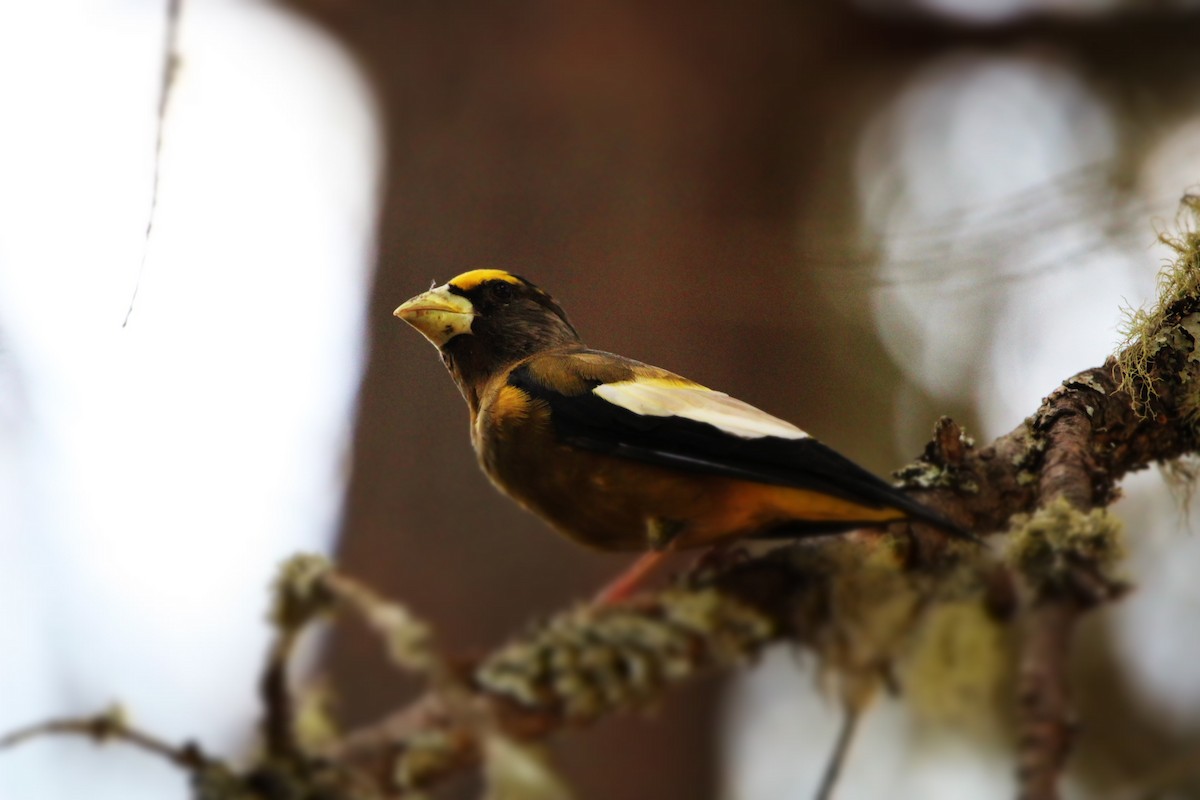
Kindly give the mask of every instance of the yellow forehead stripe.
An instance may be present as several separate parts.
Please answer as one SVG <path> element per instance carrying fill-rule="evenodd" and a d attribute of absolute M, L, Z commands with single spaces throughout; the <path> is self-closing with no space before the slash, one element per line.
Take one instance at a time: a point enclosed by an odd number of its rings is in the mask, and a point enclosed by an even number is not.
<path fill-rule="evenodd" d="M 450 280 L 449 284 L 463 291 L 469 291 L 487 281 L 494 280 L 499 280 L 520 286 L 523 282 L 518 278 L 503 270 L 495 269 L 478 269 L 463 273 Z"/>

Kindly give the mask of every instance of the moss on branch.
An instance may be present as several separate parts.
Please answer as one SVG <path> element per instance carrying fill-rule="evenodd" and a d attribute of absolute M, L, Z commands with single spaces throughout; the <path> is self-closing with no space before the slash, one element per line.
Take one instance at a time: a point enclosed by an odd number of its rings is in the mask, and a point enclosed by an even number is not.
<path fill-rule="evenodd" d="M 895 524 L 887 531 L 803 540 L 750 556 L 737 552 L 704 558 L 671 588 L 608 607 L 576 606 L 533 625 L 478 662 L 451 669 L 428 623 L 315 558 L 302 556 L 286 564 L 277 583 L 271 619 L 278 633 L 260 682 L 264 704 L 263 753 L 250 766 L 238 770 L 187 745 L 170 746 L 136 731 L 115 716 L 45 724 L 0 741 L 7 747 L 48 732 L 126 741 L 168 758 L 192 775 L 195 796 L 204 800 L 303 800 L 386 797 L 428 787 L 483 762 L 491 776 L 539 773 L 537 786 L 561 786 L 528 744 L 558 730 L 652 705 L 667 691 L 701 673 L 735 668 L 781 640 L 813 653 L 856 709 L 880 687 L 904 692 L 917 707 L 942 718 L 962 718 L 1005 697 L 1017 717 L 1019 794 L 1030 800 L 1053 799 L 1076 732 L 1066 669 L 1075 624 L 1082 614 L 1123 594 L 1121 528 L 1107 511 L 1123 475 L 1197 451 L 1200 410 L 1200 200 L 1186 198 L 1181 233 L 1166 239 L 1178 256 L 1162 274 L 1157 305 L 1131 315 L 1125 343 L 1107 362 L 1066 379 L 1022 425 L 981 447 L 950 419 L 940 419 L 922 457 L 898 473 L 908 491 L 958 524 L 990 539 L 994 546 L 975 547 L 918 524 Z M 410 704 L 373 725 L 315 746 L 299 729 L 304 723 L 286 674 L 298 636 L 316 619 L 347 609 L 359 615 L 378 633 L 394 666 L 425 676 L 428 688 Z"/>

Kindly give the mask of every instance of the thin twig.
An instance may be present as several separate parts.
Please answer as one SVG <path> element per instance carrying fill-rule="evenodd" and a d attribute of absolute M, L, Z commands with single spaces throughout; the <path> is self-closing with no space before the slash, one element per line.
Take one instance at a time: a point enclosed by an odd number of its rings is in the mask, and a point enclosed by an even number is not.
<path fill-rule="evenodd" d="M 174 746 L 129 725 L 118 710 L 114 709 L 89 718 L 51 720 L 14 731 L 0 738 L 0 749 L 13 748 L 36 738 L 52 735 L 75 735 L 85 737 L 101 743 L 111 740 L 124 742 L 144 751 L 160 756 L 189 771 L 199 770 L 208 764 L 208 760 L 194 743 Z"/>
<path fill-rule="evenodd" d="M 1017 760 L 1020 800 L 1053 800 L 1058 797 L 1058 779 L 1066 763 L 1073 741 L 1075 728 L 1068 684 L 1068 664 L 1073 631 L 1083 609 L 1077 604 L 1064 599 L 1060 602 L 1043 602 L 1031 609 L 1023 642 L 1018 679 L 1018 709 L 1020 716 Z"/>
<path fill-rule="evenodd" d="M 862 709 L 852 704 L 848 703 L 844 705 L 843 716 L 834 748 L 828 760 L 815 796 L 814 800 L 831 800 L 855 734 L 861 715 Z"/>
<path fill-rule="evenodd" d="M 149 251 L 149 243 L 155 220 L 158 202 L 163 143 L 167 109 L 177 74 L 179 61 L 178 42 L 183 0 L 168 0 L 167 6 L 162 69 L 157 114 L 150 203 L 140 262 L 131 298 L 121 328 L 127 327 L 138 294 Z"/>
<path fill-rule="evenodd" d="M 267 752 L 274 756 L 286 758 L 299 756 L 301 751 L 295 731 L 295 709 L 288 677 L 290 660 L 300 633 L 297 629 L 282 629 L 271 648 L 259 685 L 259 690 L 264 710 L 261 726 Z"/>

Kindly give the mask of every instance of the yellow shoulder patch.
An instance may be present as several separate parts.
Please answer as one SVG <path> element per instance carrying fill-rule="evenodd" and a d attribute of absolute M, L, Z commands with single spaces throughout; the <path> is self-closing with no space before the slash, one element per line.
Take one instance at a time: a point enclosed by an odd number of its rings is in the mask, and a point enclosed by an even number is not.
<path fill-rule="evenodd" d="M 517 387 L 505 385 L 500 390 L 496 396 L 495 402 L 492 410 L 495 422 L 502 425 L 522 421 L 529 416 L 532 410 L 530 395 Z"/>
<path fill-rule="evenodd" d="M 463 273 L 450 280 L 449 284 L 463 291 L 469 291 L 489 280 L 499 280 L 518 285 L 522 285 L 523 281 L 515 276 L 503 270 L 497 269 L 478 269 Z"/>
<path fill-rule="evenodd" d="M 667 371 L 646 365 L 635 370 L 635 377 L 629 382 L 644 385 L 670 389 L 679 388 L 687 388 L 717 394 L 722 394 L 691 380 Z"/>

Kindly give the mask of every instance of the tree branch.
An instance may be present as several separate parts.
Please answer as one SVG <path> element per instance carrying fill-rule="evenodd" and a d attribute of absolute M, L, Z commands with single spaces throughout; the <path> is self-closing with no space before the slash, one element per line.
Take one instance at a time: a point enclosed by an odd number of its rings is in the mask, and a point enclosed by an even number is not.
<path fill-rule="evenodd" d="M 953 605 L 976 608 L 974 620 L 997 626 L 1016 624 L 1021 634 L 1017 679 L 1019 797 L 1029 800 L 1055 799 L 1075 731 L 1067 671 L 1074 628 L 1082 614 L 1123 594 L 1119 525 L 1106 511 L 1124 474 L 1196 451 L 1200 401 L 1200 239 L 1192 227 L 1173 241 L 1180 259 L 1163 275 L 1158 306 L 1133 318 L 1125 347 L 1103 365 L 1074 375 L 1049 395 L 1031 419 L 980 449 L 951 420 L 941 419 L 921 458 L 898 473 L 906 487 L 923 502 L 980 535 L 1005 536 L 1007 549 L 976 547 L 919 524 L 895 524 L 887 531 L 803 540 L 751 557 L 739 552 L 707 557 L 669 589 L 612 606 L 571 608 L 527 630 L 479 662 L 454 665 L 437 652 L 429 628 L 405 610 L 311 557 L 290 561 L 276 587 L 275 623 L 279 637 L 261 679 L 267 749 L 260 761 L 241 773 L 152 740 L 121 725 L 97 728 L 95 720 L 49 723 L 2 740 L 8 746 L 44 731 L 115 735 L 167 756 L 196 772 L 197 797 L 210 800 L 250 796 L 272 800 L 299 786 L 328 798 L 374 798 L 427 788 L 480 762 L 567 727 L 583 726 L 610 714 L 643 708 L 700 672 L 729 668 L 753 658 L 772 642 L 789 641 L 811 650 L 848 688 L 847 696 L 868 697 L 876 685 L 890 685 L 932 611 Z M 297 634 L 313 620 L 337 607 L 354 609 L 385 639 L 393 663 L 427 676 L 429 688 L 406 708 L 318 748 L 300 735 L 286 669 Z M 1200 202 L 1188 198 L 1184 206 L 1200 218 Z"/>

